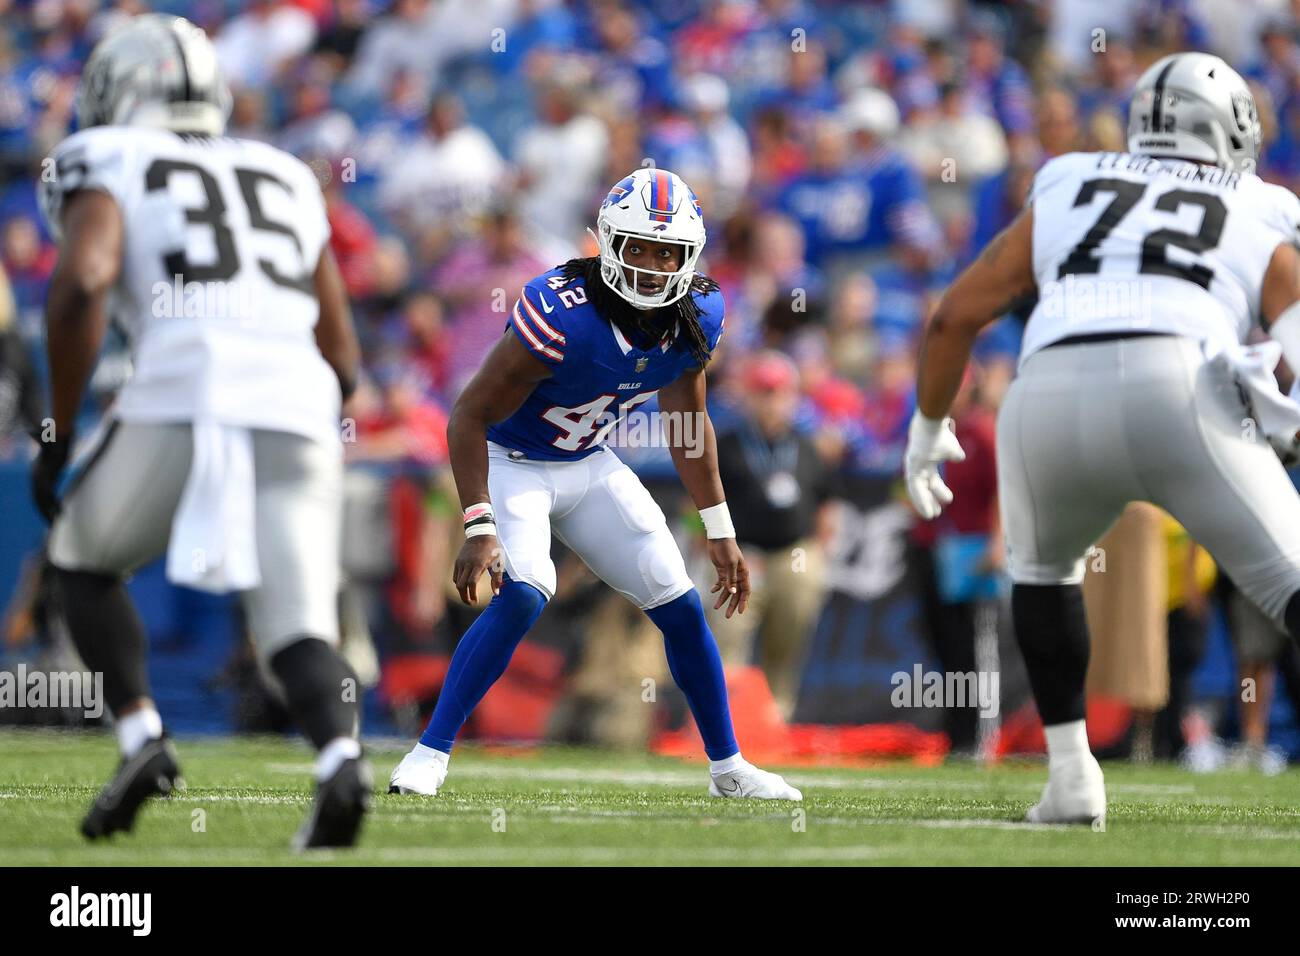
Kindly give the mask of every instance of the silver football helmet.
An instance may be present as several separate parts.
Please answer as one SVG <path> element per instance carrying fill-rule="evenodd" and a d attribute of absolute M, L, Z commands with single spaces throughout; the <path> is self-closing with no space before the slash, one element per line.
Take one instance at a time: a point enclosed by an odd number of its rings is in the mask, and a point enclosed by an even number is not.
<path fill-rule="evenodd" d="M 219 69 L 215 49 L 203 31 L 185 18 L 150 13 L 134 17 L 105 36 L 94 48 L 83 72 L 76 108 L 80 128 L 107 125 L 137 125 L 159 127 L 175 131 L 221 135 L 232 107 L 232 97 Z"/>
<path fill-rule="evenodd" d="M 1128 147 L 1132 153 L 1181 157 L 1239 172 L 1255 172 L 1261 143 L 1261 127 L 1252 93 L 1243 78 L 1219 56 L 1196 52 L 1185 52 L 1165 56 L 1145 71 L 1137 82 L 1129 110 Z"/>

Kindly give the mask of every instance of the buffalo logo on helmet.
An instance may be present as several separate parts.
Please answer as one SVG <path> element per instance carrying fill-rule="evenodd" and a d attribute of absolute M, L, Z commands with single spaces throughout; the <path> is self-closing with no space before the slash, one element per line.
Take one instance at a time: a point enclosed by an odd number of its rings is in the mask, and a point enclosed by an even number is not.
<path fill-rule="evenodd" d="M 618 203 L 631 192 L 634 183 L 634 179 L 633 175 L 629 175 L 613 186 L 602 204 L 602 208 Z"/>

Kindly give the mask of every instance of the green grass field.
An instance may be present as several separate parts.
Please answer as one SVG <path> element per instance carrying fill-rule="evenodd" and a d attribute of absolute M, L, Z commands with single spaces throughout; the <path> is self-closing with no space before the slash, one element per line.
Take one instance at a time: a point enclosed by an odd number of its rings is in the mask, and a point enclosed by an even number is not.
<path fill-rule="evenodd" d="M 287 851 L 288 840 L 310 805 L 310 754 L 305 745 L 276 738 L 181 740 L 178 745 L 188 790 L 144 809 L 134 832 L 105 844 L 87 845 L 75 830 L 82 814 L 116 763 L 114 743 L 106 734 L 0 732 L 0 865 L 255 865 L 268 864 L 463 865 L 594 864 L 609 865 L 772 864 L 902 865 L 1217 865 L 1300 864 L 1300 770 L 1272 778 L 1238 771 L 1200 777 L 1172 767 L 1106 766 L 1111 809 L 1106 833 L 1085 828 L 1028 826 L 1015 822 L 1036 798 L 1046 774 L 1042 764 L 924 768 L 896 762 L 867 769 L 793 768 L 783 771 L 805 794 L 802 819 L 790 804 L 709 799 L 704 766 L 650 757 L 565 749 L 457 751 L 446 790 L 434 799 L 378 795 L 359 850 L 297 856 Z M 405 748 L 397 744 L 369 748 L 381 785 Z"/>

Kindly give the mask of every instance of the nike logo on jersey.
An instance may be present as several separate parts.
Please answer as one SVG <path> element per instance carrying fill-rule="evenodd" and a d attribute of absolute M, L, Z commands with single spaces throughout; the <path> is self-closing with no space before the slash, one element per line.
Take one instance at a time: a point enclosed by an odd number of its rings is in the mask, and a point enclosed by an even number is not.
<path fill-rule="evenodd" d="M 541 301 L 543 310 L 545 313 L 549 314 L 554 311 L 554 307 L 549 305 L 544 295 L 539 293 L 539 297 Z"/>

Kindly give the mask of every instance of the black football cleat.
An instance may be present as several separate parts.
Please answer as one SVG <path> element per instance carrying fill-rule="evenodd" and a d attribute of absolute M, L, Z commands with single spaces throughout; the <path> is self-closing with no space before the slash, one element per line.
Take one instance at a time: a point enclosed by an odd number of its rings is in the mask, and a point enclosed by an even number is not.
<path fill-rule="evenodd" d="M 351 758 L 342 762 L 331 776 L 318 784 L 316 799 L 310 815 L 294 838 L 291 846 L 296 850 L 352 847 L 356 842 L 365 813 L 369 810 L 373 795 L 373 774 L 369 764 L 363 758 Z"/>
<path fill-rule="evenodd" d="M 93 840 L 109 836 L 118 831 L 128 832 L 132 829 L 138 810 L 147 799 L 153 796 L 167 796 L 177 789 L 183 789 L 177 757 L 170 740 L 165 736 L 147 742 L 133 758 L 123 760 L 114 778 L 99 795 L 81 824 L 81 832 L 88 839 Z"/>

